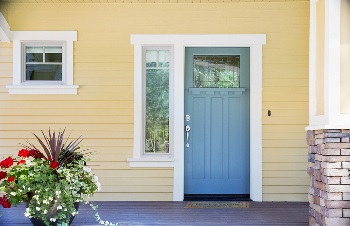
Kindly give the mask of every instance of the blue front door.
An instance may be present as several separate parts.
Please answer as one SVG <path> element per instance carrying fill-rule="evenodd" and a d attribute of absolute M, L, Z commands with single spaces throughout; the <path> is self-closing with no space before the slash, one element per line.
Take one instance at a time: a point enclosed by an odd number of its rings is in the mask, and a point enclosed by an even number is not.
<path fill-rule="evenodd" d="M 186 48 L 185 81 L 185 184 L 185 194 L 249 194 L 249 97 L 249 48 L 194 48 Z"/>

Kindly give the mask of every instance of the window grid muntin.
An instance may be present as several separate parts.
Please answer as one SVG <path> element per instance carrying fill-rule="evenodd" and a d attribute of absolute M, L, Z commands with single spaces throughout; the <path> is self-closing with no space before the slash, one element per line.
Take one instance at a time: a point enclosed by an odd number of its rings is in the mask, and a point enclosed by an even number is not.
<path fill-rule="evenodd" d="M 22 42 L 21 43 L 21 56 L 22 62 L 21 69 L 22 67 L 21 80 L 21 84 L 26 85 L 39 85 L 43 84 L 50 85 L 65 85 L 67 80 L 66 76 L 66 59 L 67 61 L 66 54 L 66 46 L 65 42 L 57 41 L 32 41 L 28 42 L 24 41 Z M 35 64 L 39 64 L 54 65 L 62 65 L 61 70 L 62 70 L 61 79 L 62 80 L 32 80 L 26 79 L 26 71 L 27 73 L 26 67 L 28 63 L 28 65 Z M 49 63 L 45 62 L 39 63 L 41 62 L 27 62 L 26 55 L 26 48 L 29 47 L 61 47 L 62 53 L 62 59 L 60 63 L 52 62 Z M 42 60 L 45 61 L 45 59 Z"/>

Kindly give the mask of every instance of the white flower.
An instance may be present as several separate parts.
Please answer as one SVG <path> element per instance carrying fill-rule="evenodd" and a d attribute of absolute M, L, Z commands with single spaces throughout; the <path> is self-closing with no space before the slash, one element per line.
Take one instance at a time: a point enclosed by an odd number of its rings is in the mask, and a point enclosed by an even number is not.
<path fill-rule="evenodd" d="M 40 207 L 36 207 L 36 210 L 39 211 L 40 211 Z"/>
<path fill-rule="evenodd" d="M 51 223 L 52 222 L 55 222 L 57 220 L 54 218 L 50 218 Z"/>
<path fill-rule="evenodd" d="M 56 195 L 60 195 L 61 193 L 62 192 L 58 190 L 57 192 L 56 190 Z"/>
<path fill-rule="evenodd" d="M 47 214 L 49 212 L 45 209 L 43 212 L 43 214 Z"/>
<path fill-rule="evenodd" d="M 12 196 L 16 196 L 16 192 L 11 192 L 10 195 Z"/>
<path fill-rule="evenodd" d="M 84 171 L 90 173 L 91 172 L 91 168 L 84 166 L 83 169 Z"/>
<path fill-rule="evenodd" d="M 20 189 L 17 191 L 22 192 L 22 190 Z"/>
<path fill-rule="evenodd" d="M 49 203 L 48 200 L 44 199 L 46 200 L 43 200 L 44 205 L 45 204 L 48 204 Z"/>
<path fill-rule="evenodd" d="M 57 210 L 63 209 L 61 208 L 63 207 L 59 205 L 57 208 Z"/>
<path fill-rule="evenodd" d="M 50 202 L 51 200 L 52 202 L 53 198 L 51 196 L 48 198 Z"/>
<path fill-rule="evenodd" d="M 98 180 L 98 176 L 95 175 L 93 178 L 93 179 L 96 183 Z"/>
<path fill-rule="evenodd" d="M 26 208 L 25 214 L 24 212 L 25 217 L 29 217 L 30 215 L 30 209 L 28 208 Z"/>

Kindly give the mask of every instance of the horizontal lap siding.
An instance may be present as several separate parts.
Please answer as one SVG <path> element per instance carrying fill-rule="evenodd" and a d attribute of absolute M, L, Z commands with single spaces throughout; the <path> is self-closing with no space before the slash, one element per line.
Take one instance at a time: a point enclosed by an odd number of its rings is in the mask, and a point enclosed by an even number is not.
<path fill-rule="evenodd" d="M 304 139 L 304 128 L 308 121 L 308 31 L 309 1 L 285 2 L 251 2 L 204 4 L 23 4 L 9 3 L 1 7 L 13 30 L 78 30 L 78 41 L 74 43 L 74 83 L 80 85 L 77 95 L 9 95 L 4 85 L 12 83 L 12 44 L 0 43 L 0 154 L 5 156 L 18 150 L 18 143 L 27 140 L 33 141 L 31 132 L 39 133 L 40 130 L 65 128 L 72 133 L 72 137 L 84 136 L 83 146 L 94 151 L 92 166 L 99 177 L 104 189 L 94 197 L 98 200 L 172 200 L 173 172 L 172 168 L 160 169 L 140 169 L 130 168 L 126 159 L 132 157 L 133 143 L 133 47 L 130 43 L 130 34 L 242 34 L 267 33 L 267 44 L 263 48 L 263 195 L 264 201 L 277 200 L 306 200 L 307 184 L 307 176 L 305 170 L 307 166 L 306 147 Z M 272 111 L 272 116 L 267 116 L 268 109 Z"/>

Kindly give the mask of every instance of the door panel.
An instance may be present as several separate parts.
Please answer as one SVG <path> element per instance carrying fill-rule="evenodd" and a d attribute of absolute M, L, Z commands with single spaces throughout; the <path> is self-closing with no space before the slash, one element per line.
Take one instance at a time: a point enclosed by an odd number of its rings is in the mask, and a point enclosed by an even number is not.
<path fill-rule="evenodd" d="M 185 114 L 190 114 L 190 121 L 185 120 L 185 124 L 190 126 L 188 141 L 189 147 L 185 146 L 185 194 L 249 194 L 249 48 L 186 48 L 185 89 Z M 237 58 L 239 67 L 232 65 L 226 61 L 230 61 Z M 210 86 L 211 88 L 194 88 L 194 87 Z M 235 81 L 233 82 L 226 80 L 234 77 Z M 226 72 L 226 68 L 230 68 L 231 71 Z M 239 88 L 224 88 L 229 86 Z M 205 63 L 205 58 L 210 59 Z M 194 62 L 199 59 L 199 62 Z"/>

